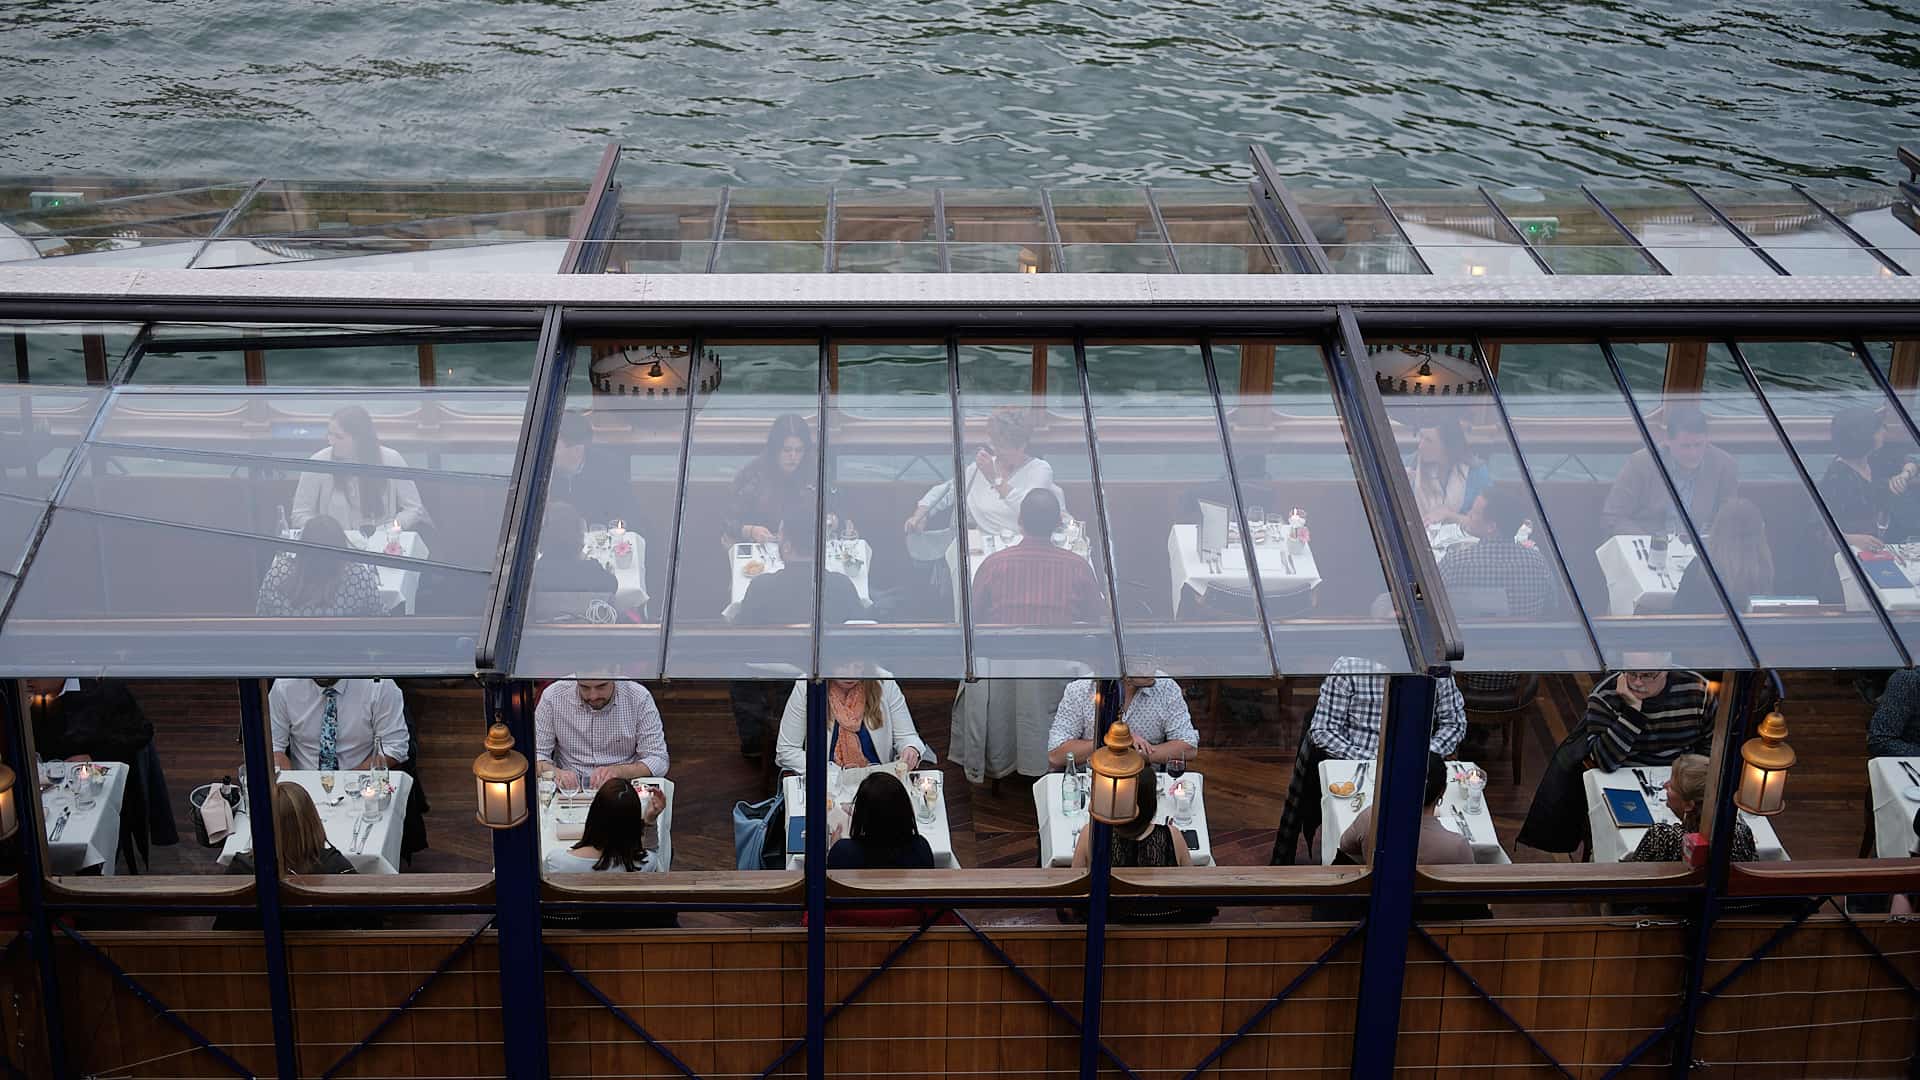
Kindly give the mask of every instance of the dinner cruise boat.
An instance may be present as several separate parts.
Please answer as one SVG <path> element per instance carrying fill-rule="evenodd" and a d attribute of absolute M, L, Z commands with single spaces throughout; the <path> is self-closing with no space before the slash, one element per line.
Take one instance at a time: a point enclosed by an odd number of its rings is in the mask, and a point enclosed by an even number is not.
<path fill-rule="evenodd" d="M 1245 185 L 902 190 L 660 186 L 617 144 L 590 177 L 540 181 L 0 178 L 0 660 L 0 1072 L 17 1076 L 663 1077 L 1628 1075 L 1913 1076 L 1920 1067 L 1920 673 L 1920 158 L 1901 150 L 1886 184 L 1390 188 L 1316 182 L 1250 147 Z"/>

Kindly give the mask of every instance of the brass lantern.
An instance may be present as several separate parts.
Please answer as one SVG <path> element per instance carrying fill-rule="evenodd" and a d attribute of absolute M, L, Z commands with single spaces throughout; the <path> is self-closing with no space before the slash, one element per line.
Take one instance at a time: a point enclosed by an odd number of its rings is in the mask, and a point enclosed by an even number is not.
<path fill-rule="evenodd" d="M 12 768 L 0 763 L 0 841 L 9 838 L 17 831 L 18 821 L 15 788 L 16 774 Z"/>
<path fill-rule="evenodd" d="M 1784 788 L 1788 771 L 1795 764 L 1796 754 L 1785 742 L 1788 732 L 1784 718 L 1777 710 L 1769 713 L 1758 728 L 1758 737 L 1748 740 L 1741 748 L 1742 768 L 1740 781 L 1735 796 L 1736 806 L 1750 813 L 1767 816 L 1777 814 L 1784 809 Z"/>
<path fill-rule="evenodd" d="M 1146 767 L 1143 758 L 1133 747 L 1131 733 L 1124 721 L 1116 721 L 1107 731 L 1104 746 L 1097 748 L 1090 756 L 1090 769 L 1092 776 L 1089 809 L 1091 818 L 1109 825 L 1130 823 L 1136 815 L 1139 804 L 1137 784 Z"/>
<path fill-rule="evenodd" d="M 506 724 L 496 723 L 490 727 L 485 743 L 486 752 L 476 758 L 473 769 L 477 784 L 478 805 L 477 818 L 481 824 L 494 829 L 512 828 L 525 820 L 528 814 L 526 783 L 528 764 L 524 756 L 513 749 L 514 742 Z"/>

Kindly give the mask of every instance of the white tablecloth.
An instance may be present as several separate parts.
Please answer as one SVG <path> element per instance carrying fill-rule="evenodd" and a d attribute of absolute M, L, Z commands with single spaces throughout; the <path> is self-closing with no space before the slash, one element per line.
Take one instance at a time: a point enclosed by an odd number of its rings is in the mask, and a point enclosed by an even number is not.
<path fill-rule="evenodd" d="M 115 876 L 122 809 L 130 767 L 119 762 L 96 762 L 105 772 L 103 786 L 93 806 L 84 808 L 74 804 L 71 782 L 41 792 L 43 823 L 48 837 L 49 873 L 71 875 L 98 866 L 102 876 Z M 62 813 L 68 814 L 65 824 L 59 825 Z M 53 839 L 57 825 L 59 840 Z"/>
<path fill-rule="evenodd" d="M 1630 616 L 1637 611 L 1660 612 L 1669 610 L 1683 574 L 1695 557 L 1695 549 L 1684 541 L 1670 541 L 1666 565 L 1657 567 L 1650 562 L 1649 536 L 1644 535 L 1618 535 L 1610 538 L 1596 549 L 1596 555 L 1608 585 L 1609 615 Z"/>
<path fill-rule="evenodd" d="M 376 574 L 382 609 L 388 612 L 401 607 L 407 615 L 413 614 L 420 575 L 419 571 L 403 569 L 383 564 L 372 564 Z M 345 532 L 349 543 L 358 550 L 384 554 L 389 540 L 394 535 L 378 528 L 371 537 L 363 537 L 357 529 L 350 529 Z M 430 551 L 417 531 L 402 531 L 397 537 L 400 550 L 396 557 L 427 559 Z M 298 539 L 298 532 L 290 530 L 282 535 L 288 539 Z"/>
<path fill-rule="evenodd" d="M 953 852 L 943 777 L 937 768 L 910 773 L 908 779 L 911 800 L 917 804 L 919 797 L 918 784 L 921 777 L 933 777 L 939 786 L 934 808 L 934 819 L 930 822 L 919 820 L 916 809 L 915 826 L 931 847 L 936 868 L 957 868 L 959 864 Z M 800 775 L 787 775 L 782 781 L 789 827 L 789 835 L 793 834 L 792 822 L 804 822 L 806 815 L 804 781 Z M 851 799 L 857 786 L 836 784 L 828 792 L 833 808 L 828 811 L 829 829 L 837 822 L 844 828 L 846 816 L 839 806 Z M 804 864 L 804 850 L 788 851 L 786 865 L 789 870 L 799 870 Z M 829 833 L 828 849 L 833 842 Z"/>
<path fill-rule="evenodd" d="M 581 797 L 575 800 L 561 799 L 557 794 L 540 808 L 540 855 L 543 862 L 551 851 L 570 847 L 579 841 L 578 827 L 584 825 L 594 793 L 583 788 Z M 656 838 L 652 855 L 659 865 L 659 873 L 671 870 L 671 835 L 675 787 L 674 782 L 663 777 L 647 777 L 640 780 L 643 785 L 658 786 L 666 796 L 666 805 L 655 822 Z M 563 839 L 557 835 L 562 825 L 572 826 L 569 837 Z"/>
<path fill-rule="evenodd" d="M 355 826 L 359 822 L 358 797 L 346 794 L 357 789 L 364 772 L 337 769 L 335 789 L 331 796 L 322 790 L 318 771 L 282 770 L 277 775 L 277 780 L 296 783 L 306 789 L 316 805 L 329 843 L 350 861 L 358 874 L 398 874 L 400 870 L 405 811 L 413 782 L 412 777 L 395 769 L 389 775 L 395 790 L 389 809 L 370 827 L 357 852 L 353 844 Z M 225 867 L 239 854 L 250 854 L 253 848 L 250 815 L 242 812 L 236 816 L 234 826 L 217 859 Z"/>
<path fill-rule="evenodd" d="M 734 544 L 730 551 L 731 587 L 730 602 L 723 612 L 725 618 L 732 620 L 753 579 L 761 573 L 777 572 L 783 567 L 782 560 L 769 544 Z M 871 559 L 871 545 L 863 539 L 851 541 L 834 540 L 828 542 L 826 571 L 843 573 L 850 578 L 862 603 L 870 605 L 869 578 Z M 747 573 L 747 565 L 757 561 L 764 568 L 751 575 Z"/>
<path fill-rule="evenodd" d="M 1920 545 L 1901 545 L 1896 549 L 1902 553 L 1902 561 L 1886 560 L 1884 564 L 1895 567 L 1912 585 L 1908 587 L 1886 587 L 1875 583 L 1875 588 L 1883 606 L 1890 611 L 1907 611 L 1920 610 L 1920 584 Z M 1847 552 L 1835 552 L 1834 560 L 1843 588 L 1843 598 L 1846 611 L 1866 611 L 1868 606 L 1860 587 L 1852 560 Z"/>
<path fill-rule="evenodd" d="M 1352 782 L 1360 761 L 1332 759 L 1322 761 L 1319 766 L 1322 819 L 1320 850 L 1322 865 L 1331 865 L 1338 850 L 1340 838 L 1364 809 L 1371 805 L 1377 785 L 1379 771 L 1377 763 L 1369 763 L 1359 808 L 1352 806 L 1352 795 L 1337 796 L 1327 792 L 1328 785 L 1335 782 Z M 1451 831 L 1458 831 L 1452 810 L 1457 807 L 1464 814 L 1468 830 L 1467 838 L 1477 864 L 1509 864 L 1512 860 L 1501 845 L 1482 791 L 1482 813 L 1468 814 L 1466 792 L 1459 784 L 1449 782 L 1446 794 L 1437 806 L 1435 816 Z M 1474 763 L 1449 761 L 1447 766 L 1450 777 L 1456 768 Z"/>
<path fill-rule="evenodd" d="M 1677 824 L 1678 819 L 1666 804 L 1663 786 L 1671 771 L 1667 766 L 1630 766 L 1615 773 L 1592 768 L 1583 775 L 1593 840 L 1593 862 L 1619 862 L 1636 848 L 1647 831 L 1643 828 L 1620 829 L 1614 822 L 1602 790 L 1612 788 L 1644 795 L 1635 772 L 1645 775 L 1649 786 L 1662 794 L 1645 797 L 1655 821 Z M 1758 858 L 1763 861 L 1785 861 L 1789 858 L 1768 818 L 1738 812 L 1740 820 L 1746 822 L 1753 834 Z"/>
<path fill-rule="evenodd" d="M 1906 858 L 1920 846 L 1913 829 L 1914 815 L 1920 808 L 1920 801 L 1909 797 L 1911 793 L 1920 793 L 1920 787 L 1901 767 L 1902 762 L 1920 773 L 1920 758 L 1879 757 L 1869 760 L 1868 766 L 1875 830 L 1876 854 L 1882 858 Z"/>
<path fill-rule="evenodd" d="M 584 555 L 593 559 L 615 576 L 617 583 L 614 605 L 623 611 L 643 608 L 649 598 L 645 585 L 645 568 L 646 546 L 644 538 L 637 532 L 627 531 L 622 534 L 622 539 L 632 545 L 631 555 L 623 561 L 614 551 L 615 541 L 606 530 L 587 532 Z"/>
<path fill-rule="evenodd" d="M 1204 596 L 1211 587 L 1243 597 L 1251 595 L 1245 557 L 1237 542 L 1231 543 L 1219 561 L 1220 570 L 1216 573 L 1197 551 L 1197 525 L 1176 524 L 1169 530 L 1168 547 L 1172 589 L 1169 612 L 1177 612 L 1183 587 L 1191 587 L 1196 594 Z M 1270 597 L 1300 593 L 1318 586 L 1321 582 L 1310 545 L 1302 543 L 1300 553 L 1292 553 L 1286 542 L 1265 542 L 1255 544 L 1255 559 L 1260 570 L 1263 592 Z"/>
<path fill-rule="evenodd" d="M 1043 776 L 1032 788 L 1039 828 L 1039 866 L 1044 867 L 1070 867 L 1078 835 L 1090 819 L 1084 808 L 1070 816 L 1064 813 L 1061 804 L 1062 773 L 1052 772 Z M 1200 773 L 1189 771 L 1180 780 L 1189 783 L 1194 793 L 1192 821 L 1182 824 L 1171 820 L 1173 810 L 1172 799 L 1166 793 L 1172 782 L 1165 774 L 1158 774 L 1159 795 L 1157 820 L 1177 829 L 1194 831 L 1197 842 L 1189 845 L 1192 865 L 1208 866 L 1213 864 L 1204 800 L 1204 786 Z"/>

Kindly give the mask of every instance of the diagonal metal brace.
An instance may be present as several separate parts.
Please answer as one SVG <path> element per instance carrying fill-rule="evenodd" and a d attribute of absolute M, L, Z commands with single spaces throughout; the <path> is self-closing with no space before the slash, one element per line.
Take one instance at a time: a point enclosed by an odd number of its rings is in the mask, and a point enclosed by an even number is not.
<path fill-rule="evenodd" d="M 1234 1033 L 1223 1041 L 1184 1076 L 1182 1080 L 1195 1080 L 1267 1018 L 1313 975 L 1332 962 L 1365 927 L 1364 918 L 1352 927 L 1317 959 L 1274 996 Z"/>
<path fill-rule="evenodd" d="M 945 912 L 931 909 L 925 915 L 919 927 L 891 951 L 874 970 L 868 973 L 849 993 L 843 1000 L 826 1013 L 823 1019 L 823 1027 L 828 1024 L 843 1010 L 852 1004 L 917 941 L 923 936 L 932 925 Z M 759 1073 L 761 1080 L 768 1078 L 805 1047 L 805 1039 L 793 1041 L 770 1065 Z"/>
<path fill-rule="evenodd" d="M 1888 957 L 1880 950 L 1875 942 L 1870 938 L 1845 909 L 1845 903 L 1837 905 L 1846 924 L 1856 938 L 1879 962 L 1895 982 L 1911 996 L 1920 996 L 1920 990 L 1906 974 Z"/>
<path fill-rule="evenodd" d="M 610 999 L 592 982 L 573 968 L 561 957 L 550 948 L 544 948 L 548 961 L 562 971 L 634 1033 L 647 1045 L 690 1080 L 703 1079 L 673 1053 L 669 1048 L 657 1040 L 629 1014 Z"/>
<path fill-rule="evenodd" d="M 1574 1080 L 1574 1075 L 1519 1021 L 1494 997 L 1454 958 L 1428 932 L 1425 928 L 1416 924 L 1413 928 L 1424 942 L 1444 961 L 1448 968 L 1460 976 L 1481 1000 L 1493 1008 L 1507 1025 L 1525 1038 L 1540 1056 L 1557 1072 L 1570 1080 Z"/>
<path fill-rule="evenodd" d="M 69 926 L 58 923 L 59 931 L 80 946 L 112 974 L 114 978 L 156 1013 L 161 1020 L 183 1034 L 198 1047 L 206 1051 L 237 1076 L 253 1078 L 256 1074 L 213 1043 L 191 1025 L 175 1013 L 121 967 L 106 953 Z"/>
<path fill-rule="evenodd" d="M 1081 1022 L 1070 1013 L 1043 987 L 1029 975 L 987 935 L 961 913 L 955 912 L 956 918 L 1009 970 L 1018 978 L 1077 1033 L 1081 1028 Z M 1102 1040 L 1100 1044 L 1101 1052 L 1113 1066 L 1132 1080 L 1139 1080 L 1138 1074 L 1118 1056 L 1116 1052 Z"/>
<path fill-rule="evenodd" d="M 404 1000 L 384 1017 L 362 1040 L 350 1049 L 322 1073 L 322 1080 L 332 1080 L 356 1057 L 374 1042 L 415 1003 L 455 963 L 467 953 L 480 936 L 493 927 L 494 919 L 488 919 L 444 958 L 434 971 L 410 992 Z"/>

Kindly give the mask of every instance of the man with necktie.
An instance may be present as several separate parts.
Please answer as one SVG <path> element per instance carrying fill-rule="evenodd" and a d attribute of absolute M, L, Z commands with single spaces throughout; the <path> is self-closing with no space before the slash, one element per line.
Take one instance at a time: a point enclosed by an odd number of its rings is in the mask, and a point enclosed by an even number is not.
<path fill-rule="evenodd" d="M 300 770 L 363 770 L 382 765 L 391 766 L 408 759 L 410 749 L 401 691 L 391 680 L 315 678 L 275 680 L 268 695 L 274 760 L 278 768 Z"/>

